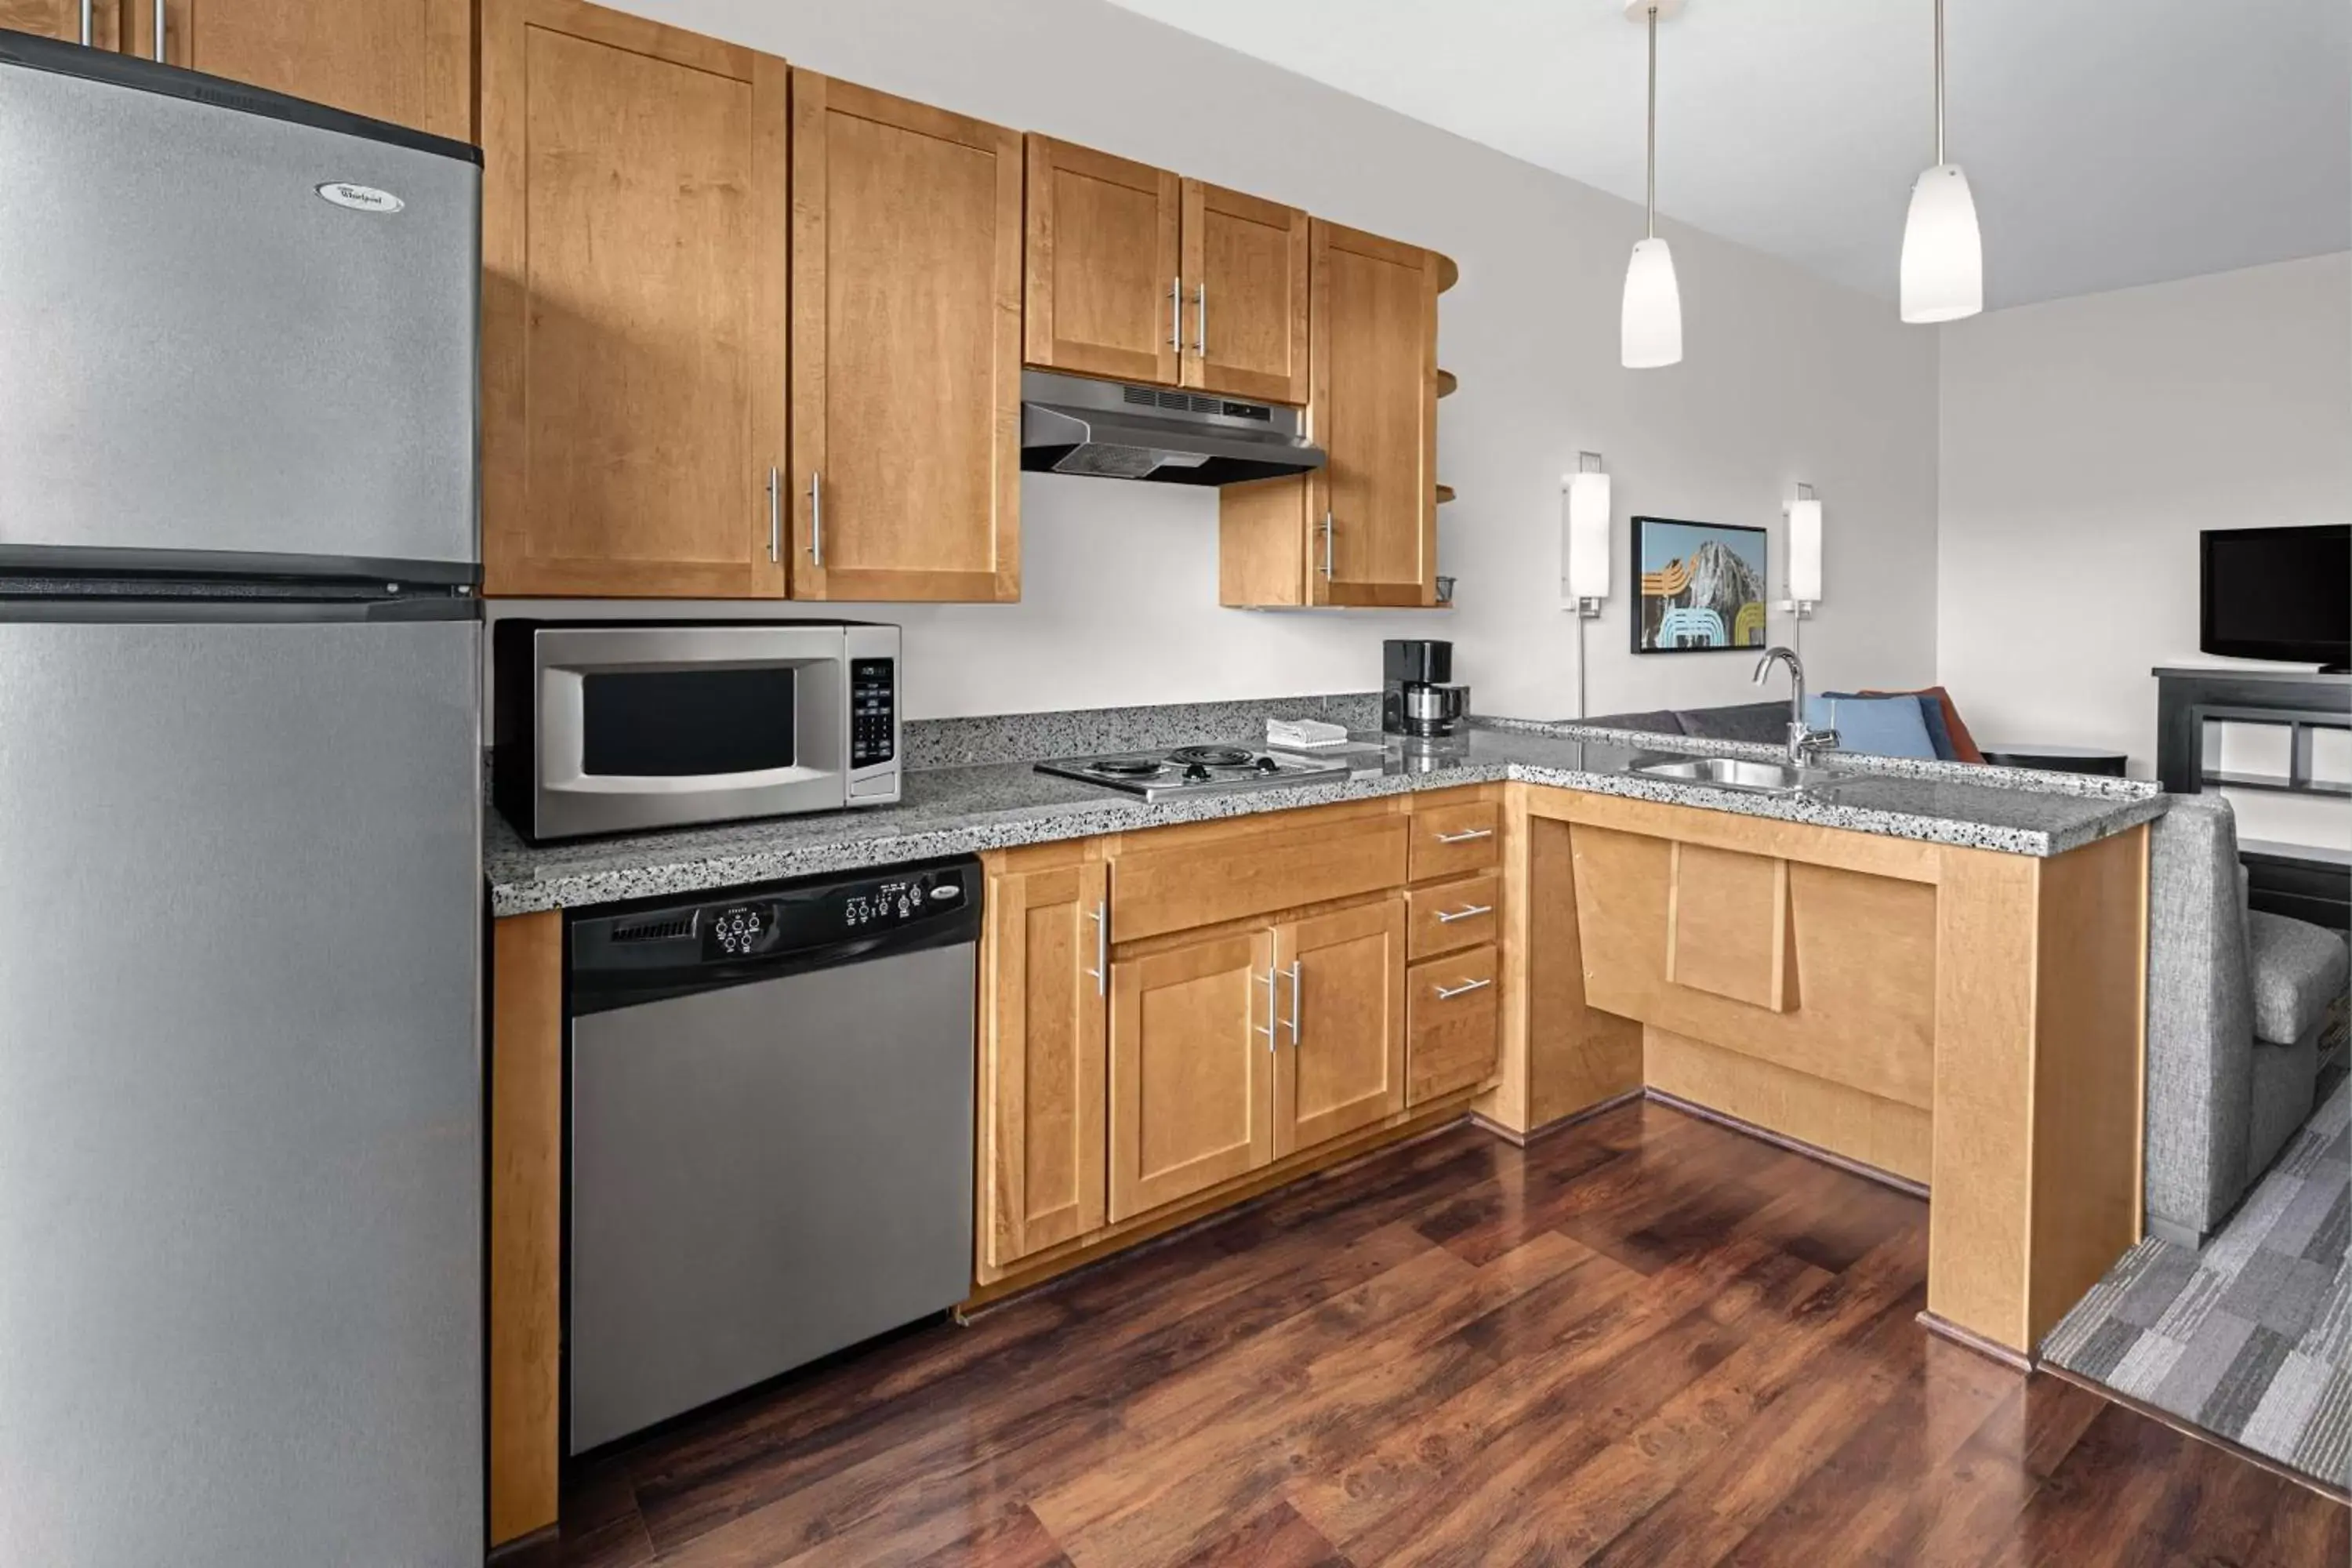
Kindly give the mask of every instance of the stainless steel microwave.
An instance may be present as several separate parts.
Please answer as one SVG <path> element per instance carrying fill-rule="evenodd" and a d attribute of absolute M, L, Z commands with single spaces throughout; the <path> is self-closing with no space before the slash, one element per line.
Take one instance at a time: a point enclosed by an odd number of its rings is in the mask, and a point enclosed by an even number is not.
<path fill-rule="evenodd" d="M 538 841 L 893 803 L 902 795 L 899 704 L 900 628 L 849 622 L 559 622 L 515 619 L 497 622 L 492 637 L 494 725 L 493 794 L 499 809 L 524 836 Z"/>

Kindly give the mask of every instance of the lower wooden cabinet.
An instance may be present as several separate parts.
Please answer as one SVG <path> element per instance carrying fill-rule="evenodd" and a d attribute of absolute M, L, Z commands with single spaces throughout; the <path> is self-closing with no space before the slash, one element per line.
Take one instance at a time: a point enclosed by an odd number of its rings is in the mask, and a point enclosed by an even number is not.
<path fill-rule="evenodd" d="M 1111 970 L 1109 1096 L 1109 1219 L 1115 1223 L 1185 1197 L 1269 1163 L 1276 1156 L 1276 1055 L 1272 1001 L 1275 933 L 1268 930 L 1214 937 L 1114 963 Z"/>
<path fill-rule="evenodd" d="M 1279 926 L 1274 935 L 1283 1007 L 1276 1060 L 1276 1157 L 1289 1154 L 1380 1121 L 1404 1107 L 1404 1018 L 1405 909 L 1401 898 L 1391 897 Z"/>
<path fill-rule="evenodd" d="M 1105 1221 L 1107 965 L 1106 962 L 1107 867 L 1097 858 L 990 878 L 984 916 L 991 962 L 982 973 L 982 1029 L 990 1047 L 981 1055 L 981 1207 L 978 1244 L 982 1263 L 998 1268 L 1101 1226 Z"/>
<path fill-rule="evenodd" d="M 1496 1073 L 1500 1048 L 1497 949 L 1488 945 L 1413 964 L 1407 981 L 1406 1104 L 1418 1105 L 1488 1081 Z"/>

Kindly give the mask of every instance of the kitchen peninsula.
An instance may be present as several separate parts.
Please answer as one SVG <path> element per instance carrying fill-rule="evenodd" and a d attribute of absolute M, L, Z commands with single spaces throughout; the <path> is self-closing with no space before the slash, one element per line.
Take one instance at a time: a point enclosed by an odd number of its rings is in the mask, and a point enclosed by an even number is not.
<path fill-rule="evenodd" d="M 1265 712 L 1220 704 L 1217 712 L 1143 710 L 910 727 L 905 800 L 894 807 L 540 848 L 485 818 L 495 936 L 491 1321 L 493 1487 L 511 1524 L 552 1518 L 557 1476 L 562 910 L 977 852 L 988 881 L 980 972 L 976 1300 L 1010 1293 L 1370 1149 L 1469 1116 L 1516 1140 L 1643 1092 L 1823 1153 L 1930 1198 L 1929 1325 L 2015 1362 L 2138 1235 L 2147 828 L 2164 801 L 2147 783 L 1843 757 L 1830 787 L 1797 795 L 1731 791 L 1633 772 L 1646 752 L 1759 753 L 1761 749 L 1561 725 L 1478 720 L 1454 745 L 1369 752 L 1348 781 L 1148 803 L 1034 771 L 1034 757 L 1263 726 Z"/>

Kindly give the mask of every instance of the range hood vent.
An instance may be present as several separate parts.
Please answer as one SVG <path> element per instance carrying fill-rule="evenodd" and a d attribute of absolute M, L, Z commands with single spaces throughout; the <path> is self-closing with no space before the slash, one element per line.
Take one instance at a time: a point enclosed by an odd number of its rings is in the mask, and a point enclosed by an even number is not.
<path fill-rule="evenodd" d="M 1022 466 L 1024 469 L 1191 485 L 1216 486 L 1301 472 L 1323 466 L 1325 454 L 1300 437 L 1298 410 L 1171 389 L 1095 380 L 1029 370 L 1023 376 Z"/>

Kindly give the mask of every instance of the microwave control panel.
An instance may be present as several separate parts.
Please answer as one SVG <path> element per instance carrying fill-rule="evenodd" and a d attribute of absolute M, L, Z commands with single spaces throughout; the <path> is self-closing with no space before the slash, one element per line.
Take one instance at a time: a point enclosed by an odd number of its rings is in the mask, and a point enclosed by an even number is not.
<path fill-rule="evenodd" d="M 851 767 L 855 770 L 891 761 L 895 753 L 896 718 L 895 660 L 888 658 L 854 658 L 850 668 Z"/>

